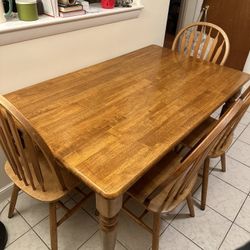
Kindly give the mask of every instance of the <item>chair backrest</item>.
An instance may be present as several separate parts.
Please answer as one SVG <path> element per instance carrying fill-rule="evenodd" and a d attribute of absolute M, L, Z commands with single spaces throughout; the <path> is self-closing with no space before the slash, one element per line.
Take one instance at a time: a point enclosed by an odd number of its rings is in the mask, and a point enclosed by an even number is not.
<path fill-rule="evenodd" d="M 148 196 L 145 202 L 149 203 L 148 204 L 149 208 L 154 209 L 160 209 L 159 213 L 163 210 L 170 210 L 180 203 L 191 191 L 197 179 L 199 170 L 202 164 L 212 149 L 218 141 L 220 141 L 223 136 L 231 131 L 247 109 L 250 103 L 250 86 L 243 94 L 230 108 L 220 119 L 210 133 L 197 144 L 194 149 L 192 149 L 177 167 L 177 169 L 164 178 L 160 185 L 157 186 Z M 161 204 L 160 208 L 154 204 L 157 204 Z"/>
<path fill-rule="evenodd" d="M 230 46 L 228 37 L 224 31 L 218 26 L 214 24 L 206 22 L 196 22 L 198 23 L 193 23 L 184 28 L 180 30 L 175 39 L 172 46 L 172 50 L 178 50 L 181 55 L 190 56 L 214 63 L 217 63 L 221 65 L 224 65 L 229 54 Z"/>
<path fill-rule="evenodd" d="M 239 112 L 234 122 L 231 127 L 228 127 L 227 131 L 224 133 L 220 140 L 219 139 L 212 150 L 212 154 L 214 155 L 217 155 L 221 153 L 219 152 L 225 151 L 230 147 L 231 143 L 233 136 L 234 131 L 245 113 L 247 110 L 247 105 L 245 105 Z M 250 88 L 250 87 L 248 87 L 241 96 L 240 99 L 241 100 L 246 103 L 249 102 Z"/>
<path fill-rule="evenodd" d="M 30 123 L 7 99 L 0 95 L 0 144 L 4 151 L 13 171 L 20 181 L 21 181 L 27 186 L 31 185 L 34 191 L 38 188 L 45 192 L 46 190 L 45 182 L 43 174 L 43 168 L 40 167 L 39 159 L 42 155 L 48 164 L 52 174 L 56 176 L 59 185 L 64 191 L 65 187 L 65 184 L 60 171 L 56 165 L 56 161 L 51 151 L 43 139 L 33 127 Z"/>

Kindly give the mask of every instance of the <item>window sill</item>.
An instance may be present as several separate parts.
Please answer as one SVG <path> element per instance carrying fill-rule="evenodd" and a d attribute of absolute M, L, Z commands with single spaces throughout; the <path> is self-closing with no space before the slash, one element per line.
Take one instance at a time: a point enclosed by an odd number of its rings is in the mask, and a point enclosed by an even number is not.
<path fill-rule="evenodd" d="M 121 21 L 136 18 L 138 17 L 143 7 L 141 4 L 135 4 L 129 8 L 125 8 L 103 9 L 98 4 L 94 4 L 90 6 L 93 6 L 99 9 L 99 12 L 95 13 L 88 13 L 84 15 L 80 16 L 71 17 L 65 18 L 60 17 L 56 18 L 45 15 L 39 16 L 39 20 L 30 22 L 26 22 L 16 19 L 8 20 L 7 22 L 0 24 L 0 46 L 33 39 L 48 36 L 76 30 L 88 28 Z"/>

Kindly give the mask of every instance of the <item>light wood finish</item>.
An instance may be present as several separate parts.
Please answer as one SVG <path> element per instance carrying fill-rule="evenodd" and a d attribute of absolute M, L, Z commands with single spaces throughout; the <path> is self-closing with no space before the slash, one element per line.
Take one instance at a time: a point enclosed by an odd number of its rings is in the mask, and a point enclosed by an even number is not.
<path fill-rule="evenodd" d="M 198 23 L 193 23 L 185 27 L 181 30 L 179 32 L 176 36 L 172 46 L 172 50 L 179 50 L 180 55 L 188 56 L 192 56 L 196 58 L 214 63 L 217 63 L 221 65 L 224 65 L 229 54 L 230 45 L 229 40 L 225 32 L 218 26 L 214 24 L 206 22 L 196 22 Z"/>
<path fill-rule="evenodd" d="M 70 209 L 63 205 L 66 210 L 65 214 L 58 222 L 56 216 L 56 208 L 57 204 L 62 204 L 59 200 L 68 194 L 80 184 L 79 179 L 64 169 L 58 166 L 52 153 L 42 138 L 31 125 L 27 119 L 8 101 L 4 97 L 0 96 L 0 143 L 6 155 L 8 160 L 5 165 L 5 169 L 6 173 L 14 183 L 10 204 L 8 217 L 11 218 L 13 215 L 18 195 L 19 190 L 22 190 L 32 197 L 38 200 L 49 203 L 50 224 L 51 244 L 52 250 L 58 249 L 57 236 L 57 227 L 60 225 L 76 211 L 89 196 L 84 194 L 83 199 L 72 208 Z"/>
<path fill-rule="evenodd" d="M 98 194 L 96 194 L 96 207 L 99 213 L 99 219 L 100 229 L 102 241 L 102 249 L 105 250 L 115 249 L 117 231 L 118 215 L 120 210 L 122 206 L 122 196 L 112 200 L 109 200 L 104 198 Z"/>
<path fill-rule="evenodd" d="M 94 66 L 71 73 L 6 95 L 7 99 L 17 107 L 29 120 L 33 126 L 44 139 L 55 156 L 58 162 L 76 175 L 95 191 L 108 199 L 112 199 L 121 195 L 146 172 L 151 168 L 153 164 L 168 152 L 230 97 L 249 79 L 249 75 L 232 69 L 194 60 L 190 58 L 184 58 L 168 49 L 157 46 L 150 46 Z"/>
<path fill-rule="evenodd" d="M 18 195 L 18 194 L 20 190 L 20 188 L 14 184 L 13 189 L 12 195 L 11 196 L 10 205 L 9 209 L 8 218 L 12 218 L 14 213 L 15 208 Z"/>
<path fill-rule="evenodd" d="M 208 185 L 209 170 L 210 158 L 215 158 L 220 157 L 221 161 L 222 171 L 225 172 L 226 170 L 226 153 L 233 141 L 233 135 L 234 131 L 241 119 L 245 113 L 249 104 L 250 96 L 250 87 L 239 97 L 243 102 L 244 104 L 241 110 L 239 110 L 237 117 L 231 127 L 220 139 L 208 155 L 204 165 L 203 174 L 202 194 L 201 203 L 201 207 L 204 211 L 206 205 L 206 201 Z M 218 120 L 211 117 L 197 127 L 193 132 L 183 140 L 182 144 L 190 148 L 192 148 L 203 138 L 209 133 L 218 122 Z M 231 107 L 233 105 L 231 102 Z"/>
<path fill-rule="evenodd" d="M 200 62 L 191 58 L 183 58 L 177 53 L 155 45 L 147 47 L 99 64 L 8 94 L 4 96 L 21 111 L 29 120 L 38 133 L 43 137 L 56 159 L 57 163 L 76 175 L 93 190 L 106 200 L 114 200 L 121 196 L 160 159 L 201 123 L 217 108 L 221 105 L 231 96 L 249 79 L 249 75 L 235 70 L 204 62 Z M 104 238 L 108 235 L 103 230 Z"/>
<path fill-rule="evenodd" d="M 195 184 L 197 180 L 200 168 L 211 150 L 219 143 L 222 137 L 226 136 L 231 128 L 235 123 L 241 110 L 246 108 L 245 102 L 240 99 L 240 100 L 235 103 L 229 111 L 227 111 L 213 129 L 186 155 L 182 156 L 174 151 L 168 154 L 147 173 L 133 186 L 128 191 L 128 195 L 139 202 L 149 211 L 153 212 L 155 221 L 153 224 L 153 228 L 151 231 L 153 235 L 153 250 L 158 250 L 159 246 L 159 214 L 163 212 L 169 212 L 178 206 L 185 198 L 187 201 L 191 216 L 194 216 L 194 212 L 193 201 L 191 195 Z M 142 216 L 137 217 L 127 209 L 125 209 L 132 219 L 133 218 L 141 225 L 146 226 L 142 220 Z"/>

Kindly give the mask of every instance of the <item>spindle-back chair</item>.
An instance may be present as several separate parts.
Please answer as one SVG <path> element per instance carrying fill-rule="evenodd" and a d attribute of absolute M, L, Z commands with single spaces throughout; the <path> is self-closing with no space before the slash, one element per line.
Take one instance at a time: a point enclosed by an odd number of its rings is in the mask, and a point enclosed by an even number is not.
<path fill-rule="evenodd" d="M 49 203 L 50 219 L 51 247 L 53 250 L 57 250 L 57 227 L 60 225 L 76 211 L 89 196 L 91 194 L 85 194 L 78 187 L 80 180 L 60 166 L 46 143 L 36 130 L 32 126 L 30 122 L 6 99 L 2 96 L 0 96 L 0 143 L 8 160 L 5 165 L 5 170 L 7 174 L 13 182 L 14 186 L 11 198 L 8 217 L 11 218 L 13 215 L 19 191 L 22 190 L 32 197 L 40 201 Z M 81 193 L 83 197 L 80 202 L 70 209 L 65 206 L 60 200 L 61 199 L 74 189 Z M 56 216 L 56 207 L 58 204 L 66 210 L 65 214 L 58 222 Z"/>

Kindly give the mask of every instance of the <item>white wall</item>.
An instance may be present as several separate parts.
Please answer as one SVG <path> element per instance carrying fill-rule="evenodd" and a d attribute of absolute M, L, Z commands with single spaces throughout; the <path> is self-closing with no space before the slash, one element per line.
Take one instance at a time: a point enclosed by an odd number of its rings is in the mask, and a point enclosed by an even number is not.
<path fill-rule="evenodd" d="M 81 68 L 90 65 L 106 60 L 151 44 L 155 44 L 162 45 L 163 43 L 166 25 L 166 21 L 168 12 L 169 0 L 159 0 L 155 1 L 149 0 L 141 0 L 145 7 L 139 18 L 130 20 L 67 33 L 0 47 L 0 93 L 2 94 L 67 73 Z M 1 170 L 0 189 L 6 182 Z"/>

